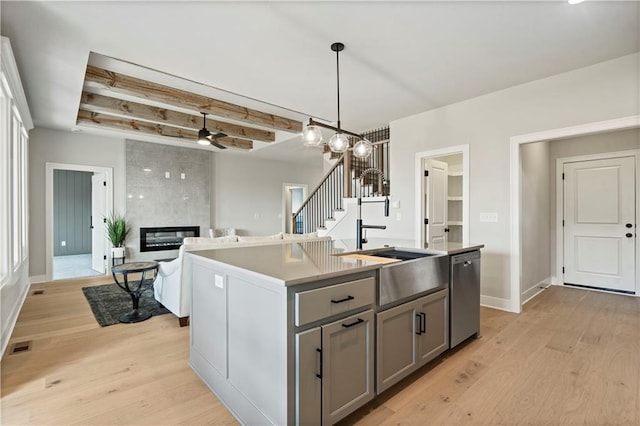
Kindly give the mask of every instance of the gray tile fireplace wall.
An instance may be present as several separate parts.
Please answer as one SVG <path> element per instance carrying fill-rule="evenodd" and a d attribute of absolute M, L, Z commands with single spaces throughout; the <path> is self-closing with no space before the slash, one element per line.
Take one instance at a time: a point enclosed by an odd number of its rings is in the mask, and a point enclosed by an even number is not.
<path fill-rule="evenodd" d="M 200 226 L 201 235 L 206 235 L 210 226 L 211 152 L 201 150 L 184 148 L 160 144 L 126 140 L 126 216 L 131 230 L 127 239 L 127 261 L 132 261 L 171 258 L 177 256 L 177 250 L 140 252 L 139 227 Z"/>

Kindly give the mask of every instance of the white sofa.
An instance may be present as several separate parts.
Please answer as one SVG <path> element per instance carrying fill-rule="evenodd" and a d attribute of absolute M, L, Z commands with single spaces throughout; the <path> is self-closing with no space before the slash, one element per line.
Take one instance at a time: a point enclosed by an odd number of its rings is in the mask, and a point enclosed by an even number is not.
<path fill-rule="evenodd" d="M 155 299 L 178 317 L 180 326 L 188 325 L 188 318 L 190 314 L 191 282 L 190 271 L 182 267 L 185 251 L 191 252 L 193 251 L 257 245 L 280 244 L 304 240 L 330 240 L 330 237 L 318 237 L 317 233 L 303 234 L 287 234 L 279 233 L 268 236 L 240 236 L 232 235 L 215 238 L 193 237 L 185 237 L 176 259 L 166 262 L 160 262 L 158 272 L 154 281 L 154 289 Z"/>

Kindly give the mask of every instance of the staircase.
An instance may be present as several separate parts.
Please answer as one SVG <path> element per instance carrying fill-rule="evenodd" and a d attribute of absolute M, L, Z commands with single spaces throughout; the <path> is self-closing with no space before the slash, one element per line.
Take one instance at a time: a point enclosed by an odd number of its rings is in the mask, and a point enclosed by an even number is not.
<path fill-rule="evenodd" d="M 345 205 L 351 199 L 355 200 L 358 194 L 363 198 L 389 195 L 390 191 L 389 174 L 389 129 L 388 127 L 363 134 L 375 145 L 372 155 L 366 159 L 360 159 L 352 155 L 350 150 L 341 155 L 332 153 L 332 158 L 337 158 L 336 162 L 323 178 L 320 183 L 292 216 L 292 226 L 293 232 L 298 234 L 316 232 L 320 235 L 327 235 L 333 227 L 346 216 Z M 359 178 L 363 171 L 372 167 L 376 168 L 384 172 L 387 179 L 384 183 L 381 177 L 371 174 L 365 175 L 361 188 Z"/>

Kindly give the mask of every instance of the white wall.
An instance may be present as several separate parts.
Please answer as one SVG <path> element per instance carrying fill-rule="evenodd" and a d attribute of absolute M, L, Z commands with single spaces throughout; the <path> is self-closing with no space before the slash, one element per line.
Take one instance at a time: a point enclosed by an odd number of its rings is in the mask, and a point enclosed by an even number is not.
<path fill-rule="evenodd" d="M 415 153 L 443 147 L 466 144 L 470 145 L 470 243 L 483 243 L 482 292 L 485 299 L 503 303 L 510 298 L 510 225 L 509 172 L 510 168 L 509 145 L 512 136 L 635 115 L 639 114 L 639 55 L 635 54 L 518 86 L 395 121 L 390 123 L 392 144 L 391 167 L 391 179 L 393 183 L 393 198 L 400 201 L 402 220 L 392 222 L 387 232 L 398 238 L 415 238 L 415 178 L 414 161 Z M 498 223 L 481 223 L 478 216 L 482 212 L 494 212 L 498 214 Z M 438 84 L 426 80 L 424 84 Z"/>
<path fill-rule="evenodd" d="M 30 262 L 29 277 L 39 277 L 46 274 L 45 244 L 45 164 L 49 162 L 114 168 L 114 210 L 125 213 L 125 140 L 80 133 L 75 133 L 46 129 L 36 128 L 30 132 L 29 178 L 30 190 L 30 221 L 29 230 Z"/>
<path fill-rule="evenodd" d="M 551 223 L 550 238 L 550 267 L 552 272 L 555 272 L 557 268 L 557 244 L 556 240 L 558 231 L 556 227 L 557 218 L 556 195 L 556 160 L 561 158 L 602 153 L 640 149 L 640 129 L 627 130 L 566 139 L 550 142 L 549 165 L 549 171 L 550 175 L 549 184 L 549 191 L 550 199 L 549 203 Z M 561 278 L 557 278 L 557 283 L 561 282 Z M 635 189 L 640 192 L 640 187 Z"/>
<path fill-rule="evenodd" d="M 212 225 L 216 228 L 234 227 L 240 235 L 268 235 L 280 232 L 282 228 L 283 182 L 292 182 L 308 185 L 310 193 L 319 182 L 323 175 L 323 163 L 319 155 L 317 167 L 260 159 L 238 154 L 225 153 L 223 154 L 214 154 L 213 169 Z"/>
<path fill-rule="evenodd" d="M 522 300 L 526 301 L 537 293 L 541 283 L 547 284 L 551 275 L 549 245 L 549 233 L 545 231 L 550 229 L 550 214 L 549 209 L 550 199 L 549 188 L 550 174 L 549 157 L 550 145 L 547 141 L 521 145 L 521 162 L 522 166 L 521 189 L 521 209 L 522 213 L 521 254 L 523 260 L 521 270 L 521 286 Z"/>

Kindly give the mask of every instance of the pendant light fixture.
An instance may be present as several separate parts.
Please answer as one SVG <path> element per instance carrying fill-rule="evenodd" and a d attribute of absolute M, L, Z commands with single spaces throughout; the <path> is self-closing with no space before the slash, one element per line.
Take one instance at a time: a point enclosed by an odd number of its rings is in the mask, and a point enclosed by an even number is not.
<path fill-rule="evenodd" d="M 356 157 L 365 158 L 371 154 L 373 147 L 371 142 L 359 134 L 342 129 L 340 117 L 340 92 L 339 69 L 339 53 L 345 49 L 344 43 L 336 42 L 331 45 L 331 50 L 336 52 L 337 93 L 337 127 L 318 122 L 310 118 L 308 124 L 303 130 L 302 138 L 306 146 L 319 146 L 322 142 L 322 138 L 321 127 L 333 130 L 336 132 L 330 139 L 327 144 L 332 152 L 343 153 L 347 151 L 350 147 L 349 136 L 357 137 L 358 141 L 353 148 L 353 153 Z"/>
<path fill-rule="evenodd" d="M 226 149 L 227 147 L 217 142 L 217 139 L 221 137 L 226 137 L 227 135 L 223 133 L 212 134 L 206 127 L 206 118 L 207 114 L 202 112 L 203 116 L 203 128 L 199 130 L 198 134 L 198 138 L 197 142 L 201 145 L 212 145 L 220 149 Z"/>

